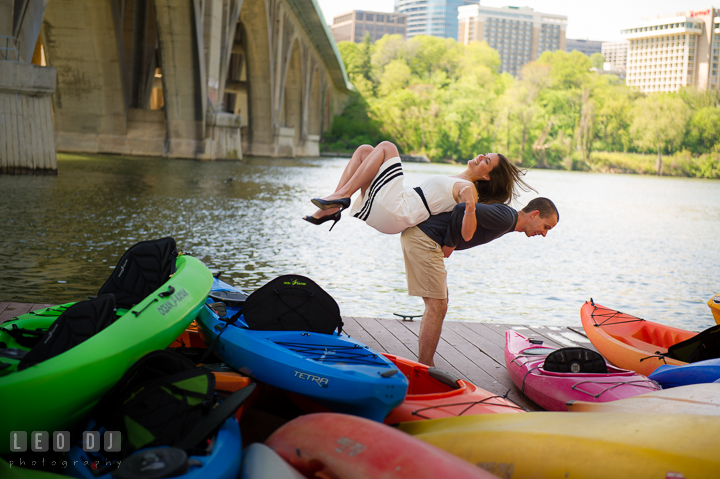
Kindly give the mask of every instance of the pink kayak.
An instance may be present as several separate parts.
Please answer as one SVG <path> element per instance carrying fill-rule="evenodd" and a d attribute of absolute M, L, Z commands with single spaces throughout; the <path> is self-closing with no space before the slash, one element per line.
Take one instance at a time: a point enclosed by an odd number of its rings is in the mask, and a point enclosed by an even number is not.
<path fill-rule="evenodd" d="M 529 339 L 514 331 L 506 331 L 505 359 L 508 372 L 513 382 L 527 397 L 543 408 L 550 411 L 567 411 L 566 402 L 571 401 L 604 402 L 627 398 L 661 389 L 658 384 L 635 372 L 608 365 L 599 353 L 585 348 L 565 348 L 559 349 L 542 345 L 542 341 Z"/>

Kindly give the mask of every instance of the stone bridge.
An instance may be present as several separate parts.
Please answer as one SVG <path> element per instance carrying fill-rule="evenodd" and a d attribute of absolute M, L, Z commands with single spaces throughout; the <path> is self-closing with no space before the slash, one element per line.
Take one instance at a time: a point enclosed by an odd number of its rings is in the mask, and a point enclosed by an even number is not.
<path fill-rule="evenodd" d="M 99 153 L 203 159 L 240 159 L 243 155 L 282 156 L 318 156 L 320 134 L 329 127 L 332 116 L 340 111 L 349 93 L 347 77 L 336 47 L 315 0 L 0 0 L 0 171 L 56 170 L 55 152 Z"/>

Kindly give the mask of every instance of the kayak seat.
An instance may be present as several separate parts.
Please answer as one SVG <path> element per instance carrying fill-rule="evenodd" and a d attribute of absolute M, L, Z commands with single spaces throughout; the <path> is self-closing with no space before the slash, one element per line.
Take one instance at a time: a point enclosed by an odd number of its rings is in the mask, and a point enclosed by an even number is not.
<path fill-rule="evenodd" d="M 715 325 L 686 340 L 674 344 L 668 348 L 668 352 L 665 355 L 671 358 L 690 363 L 709 359 L 720 358 L 720 325 Z"/>
<path fill-rule="evenodd" d="M 550 372 L 571 373 L 608 373 L 607 365 L 602 355 L 595 351 L 589 349 L 577 347 L 570 347 L 556 350 L 547 356 L 543 365 L 543 369 Z"/>
<path fill-rule="evenodd" d="M 166 237 L 156 240 L 139 242 L 127 250 L 122 256 L 112 274 L 100 289 L 97 295 L 110 294 L 115 295 L 117 307 L 128 309 L 139 303 L 169 280 L 176 270 L 176 259 L 178 255 L 175 239 Z"/>
<path fill-rule="evenodd" d="M 331 334 L 337 329 L 338 334 L 341 333 L 343 324 L 338 304 L 330 295 L 312 280 L 306 277 L 298 275 L 282 275 L 270 281 L 250 294 L 245 301 L 243 308 L 244 318 L 250 330 L 279 331 L 304 331 Z"/>
<path fill-rule="evenodd" d="M 56 356 L 87 340 L 110 325 L 115 320 L 115 300 L 113 295 L 108 294 L 89 300 L 78 302 L 69 307 L 53 322 L 37 344 L 30 349 L 22 358 L 18 364 L 18 371 L 22 370 Z"/>

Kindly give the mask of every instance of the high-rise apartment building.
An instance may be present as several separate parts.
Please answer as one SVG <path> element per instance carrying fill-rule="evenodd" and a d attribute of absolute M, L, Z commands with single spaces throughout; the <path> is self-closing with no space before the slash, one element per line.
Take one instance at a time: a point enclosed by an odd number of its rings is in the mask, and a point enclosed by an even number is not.
<path fill-rule="evenodd" d="M 458 38 L 458 8 L 467 5 L 478 5 L 480 0 L 399 0 L 396 4 L 397 12 L 408 14 L 407 27 L 407 39 L 419 35 L 427 35 L 442 38 Z"/>
<path fill-rule="evenodd" d="M 700 90 L 719 89 L 720 83 L 718 64 L 718 56 L 720 48 L 720 9 L 709 8 L 699 11 L 691 11 L 647 19 L 621 32 L 629 42 L 626 84 L 635 87 L 644 92 L 675 91 L 684 86 L 693 86 Z"/>
<path fill-rule="evenodd" d="M 603 42 L 599 41 L 595 41 L 580 39 L 566 39 L 566 51 L 569 52 L 576 50 L 581 52 L 588 56 L 588 57 L 595 53 L 601 53 L 602 45 Z"/>
<path fill-rule="evenodd" d="M 567 16 L 537 12 L 528 7 L 509 7 L 497 8 L 473 5 L 460 7 L 458 15 L 459 25 L 458 41 L 467 44 L 472 41 L 485 41 L 500 53 L 501 63 L 500 71 L 516 75 L 524 64 L 536 60 L 543 51 L 565 50 L 565 32 L 567 21 Z"/>
<path fill-rule="evenodd" d="M 364 11 L 356 10 L 334 17 L 331 29 L 335 42 L 350 41 L 357 43 L 362 42 L 366 33 L 370 33 L 370 38 L 373 42 L 381 38 L 386 34 L 399 34 L 406 37 L 406 23 L 407 15 L 400 13 L 395 13 Z"/>
<path fill-rule="evenodd" d="M 610 70 L 626 71 L 627 63 L 627 58 L 629 46 L 629 42 L 625 41 L 620 42 L 603 42 L 602 45 L 601 52 L 605 59 L 605 62 L 611 65 Z"/>

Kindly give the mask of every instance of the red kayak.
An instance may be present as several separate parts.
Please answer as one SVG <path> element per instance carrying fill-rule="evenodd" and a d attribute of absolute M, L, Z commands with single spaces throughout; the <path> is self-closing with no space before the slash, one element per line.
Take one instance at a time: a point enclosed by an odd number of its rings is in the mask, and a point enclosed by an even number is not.
<path fill-rule="evenodd" d="M 401 357 L 388 354 L 383 355 L 391 360 L 409 380 L 408 391 L 404 402 L 392 410 L 389 415 L 385 418 L 384 423 L 393 424 L 410 421 L 480 414 L 526 412 L 523 408 L 504 397 L 489 392 L 439 369 L 432 367 Z"/>
<path fill-rule="evenodd" d="M 318 413 L 298 417 L 282 426 L 269 437 L 265 443 L 292 466 L 307 477 L 342 479 L 435 479 L 442 478 L 465 479 L 498 479 L 494 475 L 449 453 L 400 431 L 390 426 L 360 417 L 336 413 Z"/>

